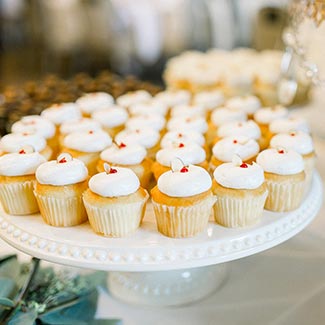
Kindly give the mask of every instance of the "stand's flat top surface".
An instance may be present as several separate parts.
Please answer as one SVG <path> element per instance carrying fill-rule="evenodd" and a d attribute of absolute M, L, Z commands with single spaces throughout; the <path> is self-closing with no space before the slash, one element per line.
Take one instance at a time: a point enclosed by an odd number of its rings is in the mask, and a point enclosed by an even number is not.
<path fill-rule="evenodd" d="M 1 209 L 0 216 L 0 237 L 16 248 L 30 255 L 52 262 L 73 266 L 102 270 L 139 271 L 169 270 L 202 266 L 222 263 L 251 255 L 275 246 L 287 240 L 305 228 L 315 217 L 322 203 L 322 183 L 319 175 L 315 173 L 311 189 L 298 209 L 288 213 L 273 213 L 265 210 L 262 220 L 254 226 L 240 229 L 231 229 L 220 226 L 211 221 L 204 232 L 192 238 L 184 239 L 174 239 L 163 236 L 157 231 L 151 203 L 148 205 L 146 214 L 142 225 L 137 232 L 126 238 L 105 238 L 94 233 L 88 223 L 79 226 L 67 228 L 57 228 L 46 225 L 39 214 L 28 216 L 11 216 L 6 214 Z"/>

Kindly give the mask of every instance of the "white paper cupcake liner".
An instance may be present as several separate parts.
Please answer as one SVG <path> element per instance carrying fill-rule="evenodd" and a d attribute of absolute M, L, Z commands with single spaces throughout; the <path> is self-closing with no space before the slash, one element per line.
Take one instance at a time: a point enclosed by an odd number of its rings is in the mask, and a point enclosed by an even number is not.
<path fill-rule="evenodd" d="M 226 227 L 243 227 L 251 225 L 256 223 L 260 220 L 262 216 L 265 203 L 267 196 L 267 190 L 265 193 L 259 196 L 253 198 L 249 198 L 245 199 L 228 196 L 226 197 L 218 196 L 218 200 L 214 206 L 214 216 L 217 223 Z"/>
<path fill-rule="evenodd" d="M 88 220 L 85 209 L 81 197 L 77 197 L 57 198 L 43 195 L 39 195 L 36 191 L 34 193 L 37 200 L 42 217 L 46 223 L 52 226 L 61 227 L 66 227 L 78 225 Z"/>
<path fill-rule="evenodd" d="M 142 200 L 134 203 L 112 204 L 106 205 L 108 206 L 104 208 L 100 208 L 90 204 L 85 200 L 84 201 L 85 206 L 88 216 L 89 221 L 92 228 L 95 232 L 103 235 L 109 237 L 123 237 L 129 234 L 134 232 L 140 225 L 144 216 L 146 203 L 148 196 L 147 196 Z"/>
<path fill-rule="evenodd" d="M 265 209 L 270 210 L 276 212 L 284 212 L 293 210 L 299 207 L 302 201 L 304 193 L 305 185 L 305 180 L 295 183 L 290 181 L 290 179 L 286 182 L 281 182 L 281 183 L 267 179 L 266 178 L 266 182 L 269 192 L 265 205 Z"/>
<path fill-rule="evenodd" d="M 170 206 L 157 203 L 152 201 L 156 218 L 157 226 L 159 232 L 166 236 L 175 238 L 182 237 L 191 237 L 203 231 L 206 227 L 208 223 L 212 208 L 212 207 L 216 201 L 216 196 L 210 196 L 199 203 L 191 206 Z"/>
<path fill-rule="evenodd" d="M 35 213 L 39 211 L 39 208 L 33 192 L 34 185 L 35 181 L 32 180 L 19 183 L 2 183 L 0 186 L 0 198 L 5 211 L 9 214 L 16 215 L 26 215 Z"/>

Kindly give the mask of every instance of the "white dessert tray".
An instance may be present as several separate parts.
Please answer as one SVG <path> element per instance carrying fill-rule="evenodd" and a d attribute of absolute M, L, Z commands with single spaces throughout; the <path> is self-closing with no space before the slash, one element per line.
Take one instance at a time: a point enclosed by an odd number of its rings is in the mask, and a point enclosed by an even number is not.
<path fill-rule="evenodd" d="M 254 226 L 241 229 L 231 229 L 220 226 L 211 221 L 204 232 L 192 238 L 184 239 L 175 239 L 166 237 L 157 232 L 152 206 L 148 204 L 146 214 L 141 228 L 135 233 L 125 238 L 106 238 L 96 234 L 92 231 L 88 223 L 79 226 L 67 228 L 57 228 L 46 225 L 39 214 L 24 216 L 13 216 L 6 214 L 0 206 L 0 237 L 14 247 L 28 254 L 44 260 L 61 264 L 99 270 L 138 272 L 172 270 L 190 268 L 217 264 L 245 257 L 266 250 L 287 240 L 302 230 L 313 220 L 320 208 L 323 197 L 323 187 L 319 174 L 315 172 L 311 188 L 300 207 L 296 210 L 288 213 L 273 213 L 265 210 L 261 222 Z"/>

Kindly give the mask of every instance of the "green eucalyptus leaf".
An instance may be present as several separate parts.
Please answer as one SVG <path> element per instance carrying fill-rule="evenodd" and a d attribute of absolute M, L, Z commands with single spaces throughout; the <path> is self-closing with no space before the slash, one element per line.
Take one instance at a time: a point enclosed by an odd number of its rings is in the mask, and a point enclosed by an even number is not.
<path fill-rule="evenodd" d="M 0 267 L 1 265 L 1 264 L 9 260 L 13 259 L 17 259 L 17 255 L 13 254 L 15 255 L 8 255 L 0 258 Z"/>
<path fill-rule="evenodd" d="M 89 325 L 121 325 L 123 324 L 122 320 L 118 319 L 95 319 L 97 320 L 93 320 Z"/>
<path fill-rule="evenodd" d="M 11 279 L 7 278 L 1 278 L 0 276 L 0 297 L 4 297 L 9 298 L 7 297 L 12 297 L 14 293 L 16 288 L 15 281 Z"/>
<path fill-rule="evenodd" d="M 24 312 L 20 311 L 16 312 L 10 319 L 7 324 L 10 325 L 34 325 L 37 318 L 37 314 L 35 310 L 29 310 L 28 312 Z"/>
<path fill-rule="evenodd" d="M 11 299 L 9 299 L 4 297 L 0 297 L 0 306 L 6 307 L 10 307 L 11 308 L 15 306 L 14 300 L 13 302 Z"/>
<path fill-rule="evenodd" d="M 0 277 L 4 277 L 14 279 L 19 275 L 20 271 L 20 265 L 16 257 L 15 256 L 11 258 L 7 258 L 3 259 L 0 265 Z"/>

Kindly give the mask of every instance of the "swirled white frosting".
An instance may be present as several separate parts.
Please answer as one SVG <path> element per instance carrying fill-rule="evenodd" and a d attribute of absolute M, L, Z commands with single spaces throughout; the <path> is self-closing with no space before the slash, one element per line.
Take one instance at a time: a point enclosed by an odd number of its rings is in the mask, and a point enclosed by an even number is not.
<path fill-rule="evenodd" d="M 219 165 L 215 170 L 213 174 L 214 178 L 218 184 L 222 186 L 227 188 L 238 189 L 255 189 L 262 185 L 264 181 L 264 172 L 262 167 L 255 163 L 251 164 L 244 164 L 245 168 L 241 167 L 233 162 L 229 162 Z"/>
<path fill-rule="evenodd" d="M 60 129 L 61 134 L 69 134 L 75 132 L 81 131 L 96 130 L 100 130 L 101 126 L 98 122 L 93 120 L 89 118 L 80 118 L 82 119 L 70 120 L 65 122 L 61 124 Z"/>
<path fill-rule="evenodd" d="M 153 128 L 154 129 L 158 131 L 160 131 L 164 128 L 165 124 L 165 120 L 164 117 L 157 115 L 145 115 L 143 116 L 138 116 L 130 118 L 126 123 L 126 128 L 133 129 L 141 129 L 147 127 Z"/>
<path fill-rule="evenodd" d="M 163 193 L 171 197 L 189 197 L 200 194 L 209 190 L 212 185 L 212 181 L 210 176 L 206 170 L 198 166 L 189 165 L 187 166 L 188 172 L 174 171 L 170 170 L 162 174 L 159 178 L 157 184 L 159 190 Z"/>
<path fill-rule="evenodd" d="M 273 121 L 280 118 L 285 118 L 288 114 L 288 109 L 280 105 L 277 105 L 273 107 L 264 107 L 258 110 L 254 113 L 254 119 L 257 123 L 264 124 L 269 124 Z"/>
<path fill-rule="evenodd" d="M 138 115 L 153 115 L 157 114 L 158 115 L 164 116 L 166 115 L 168 110 L 168 106 L 162 102 L 154 99 L 150 99 L 152 100 L 146 102 L 130 105 L 128 109 L 131 115 L 137 116 Z"/>
<path fill-rule="evenodd" d="M 75 184 L 86 180 L 88 176 L 88 172 L 87 168 L 83 162 L 77 159 L 73 159 L 64 163 L 60 163 L 55 160 L 43 163 L 37 168 L 36 173 L 36 178 L 39 183 L 48 185 L 59 186 Z"/>
<path fill-rule="evenodd" d="M 63 141 L 63 145 L 68 148 L 76 150 L 82 152 L 90 152 L 88 153 L 96 152 L 100 152 L 112 144 L 112 140 L 110 136 L 105 132 L 101 130 L 92 130 L 88 131 L 80 131 L 71 133 L 66 136 Z"/>
<path fill-rule="evenodd" d="M 188 117 L 201 116 L 205 116 L 206 111 L 205 110 L 204 106 L 196 105 L 177 105 L 171 108 L 171 117 Z"/>
<path fill-rule="evenodd" d="M 293 150 L 297 152 L 302 155 L 305 155 L 313 152 L 314 148 L 313 141 L 310 135 L 306 133 L 301 131 L 296 131 L 298 132 L 282 133 L 278 134 L 273 137 L 272 138 L 270 142 L 270 147 L 275 148 L 282 147 L 287 150 Z"/>
<path fill-rule="evenodd" d="M 287 133 L 293 131 L 302 131 L 308 133 L 310 133 L 310 129 L 308 124 L 306 120 L 302 118 L 298 117 L 291 117 L 287 118 L 283 118 L 272 121 L 269 126 L 270 131 L 274 134 L 281 133 Z"/>
<path fill-rule="evenodd" d="M 59 125 L 66 121 L 81 118 L 81 113 L 79 107 L 74 103 L 63 103 L 59 104 L 55 104 L 47 108 L 42 111 L 41 116 L 49 120 L 54 123 L 54 124 Z"/>
<path fill-rule="evenodd" d="M 170 131 L 165 134 L 161 140 L 160 147 L 165 148 L 173 146 L 175 143 L 180 142 L 187 144 L 195 143 L 199 145 L 199 146 L 203 146 L 205 143 L 205 139 L 204 137 L 201 133 L 193 131 L 178 132 L 176 131 Z"/>
<path fill-rule="evenodd" d="M 126 129 L 118 133 L 115 137 L 115 142 L 119 143 L 123 142 L 129 144 L 137 144 L 141 145 L 147 149 L 149 149 L 155 146 L 158 142 L 160 138 L 160 136 L 159 132 L 151 128 L 141 128 L 137 129 Z"/>
<path fill-rule="evenodd" d="M 215 108 L 223 104 L 224 102 L 224 96 L 221 91 L 217 90 L 213 91 L 206 91 L 200 92 L 195 94 L 193 98 L 193 102 L 195 105 L 199 105 L 205 107 L 203 108 L 208 109 L 210 110 Z"/>
<path fill-rule="evenodd" d="M 114 145 L 106 149 L 100 154 L 100 158 L 105 161 L 113 164 L 124 165 L 134 165 L 139 164 L 143 161 L 146 156 L 146 150 L 143 146 L 136 144 L 130 144 L 132 145 L 122 143 L 118 146 Z"/>
<path fill-rule="evenodd" d="M 249 121 L 237 122 L 238 121 L 230 122 L 226 123 L 220 126 L 217 131 L 217 136 L 223 138 L 229 136 L 237 136 L 242 135 L 255 140 L 260 138 L 261 136 L 261 132 L 259 127 L 254 121 L 250 120 Z"/>
<path fill-rule="evenodd" d="M 114 99 L 110 94 L 103 92 L 95 92 L 91 93 L 88 93 L 82 96 L 76 100 L 76 104 L 77 104 L 81 111 L 87 114 L 90 114 L 97 110 L 102 109 L 108 108 L 114 104 Z"/>
<path fill-rule="evenodd" d="M 16 122 L 12 125 L 11 130 L 14 133 L 36 133 L 45 138 L 46 139 L 52 138 L 55 134 L 56 131 L 55 126 L 51 121 L 42 117 L 38 115 L 32 115 L 28 116 L 25 116 L 21 118 L 21 120 Z"/>
<path fill-rule="evenodd" d="M 0 149 L 1 151 L 9 153 L 18 152 L 23 146 L 28 145 L 32 146 L 34 150 L 38 152 L 43 150 L 46 146 L 46 140 L 38 134 L 34 133 L 30 134 L 31 133 L 11 133 L 2 137 L 0 141 Z"/>
<path fill-rule="evenodd" d="M 136 90 L 138 91 L 129 92 L 123 95 L 119 96 L 116 100 L 117 105 L 127 108 L 132 105 L 135 104 L 137 104 L 145 102 L 151 99 L 152 97 L 150 93 L 144 90 Z"/>
<path fill-rule="evenodd" d="M 272 149 L 267 149 L 261 152 L 257 157 L 257 163 L 261 165 L 265 172 L 272 173 L 280 175 L 290 175 L 299 173 L 304 170 L 304 162 L 302 156 L 296 152 L 292 150 L 287 151 L 282 149 L 278 149 L 270 148 Z"/>
<path fill-rule="evenodd" d="M 211 115 L 211 120 L 214 125 L 218 127 L 223 124 L 230 122 L 237 121 L 245 121 L 247 120 L 247 116 L 245 112 L 240 110 L 225 108 L 227 107 L 221 107 L 214 110 L 213 111 Z"/>
<path fill-rule="evenodd" d="M 249 159 L 257 155 L 259 151 L 259 146 L 257 142 L 253 139 L 249 139 L 248 137 L 242 136 L 232 136 L 221 139 L 214 146 L 212 150 L 214 157 L 221 161 L 226 162 L 231 162 L 234 155 L 238 155 L 244 161 Z"/>
<path fill-rule="evenodd" d="M 47 161 L 42 155 L 37 152 L 31 153 L 24 153 L 26 154 L 14 153 L 6 154 L 0 157 L 0 175 L 7 176 L 16 176 L 31 175 L 35 174 L 36 168 Z"/>
<path fill-rule="evenodd" d="M 261 106 L 261 104 L 259 100 L 256 96 L 249 95 L 249 96 L 238 97 L 234 97 L 230 99 L 226 102 L 225 106 L 232 109 L 240 110 L 246 113 L 247 114 L 252 114 L 256 112 Z"/>
<path fill-rule="evenodd" d="M 89 183 L 89 187 L 91 191 L 103 197 L 113 197 L 126 196 L 135 193 L 139 189 L 140 185 L 139 179 L 136 175 L 131 169 L 113 166 L 112 168 L 117 171 L 114 173 L 109 173 L 103 172 L 95 175 L 90 178 Z"/>
<path fill-rule="evenodd" d="M 113 106 L 108 109 L 104 109 L 95 111 L 92 115 L 92 118 L 99 123 L 104 127 L 109 128 L 111 128 L 122 125 L 126 122 L 128 118 L 128 114 L 125 108 L 123 108 L 119 106 Z"/>
<path fill-rule="evenodd" d="M 196 116 L 190 117 L 185 117 L 179 116 L 181 117 L 176 117 L 172 118 L 168 121 L 167 126 L 168 131 L 182 131 L 180 132 L 189 131 L 195 131 L 203 134 L 207 131 L 208 127 L 207 123 L 205 118 Z"/>
<path fill-rule="evenodd" d="M 166 90 L 157 94 L 154 98 L 159 101 L 160 101 L 169 107 L 172 107 L 178 105 L 183 105 L 189 104 L 189 103 L 191 99 L 191 93 L 185 90 L 178 90 L 176 91 Z"/>
<path fill-rule="evenodd" d="M 170 167 L 172 161 L 176 158 L 180 158 L 185 165 L 190 164 L 199 164 L 205 161 L 206 157 L 206 153 L 204 149 L 200 146 L 196 144 L 186 144 L 179 142 L 180 143 L 175 143 L 173 147 L 164 148 L 158 151 L 156 155 L 156 161 L 162 165 L 168 167 Z"/>

